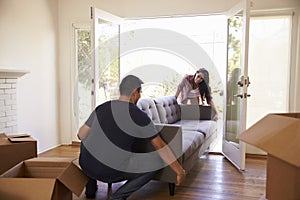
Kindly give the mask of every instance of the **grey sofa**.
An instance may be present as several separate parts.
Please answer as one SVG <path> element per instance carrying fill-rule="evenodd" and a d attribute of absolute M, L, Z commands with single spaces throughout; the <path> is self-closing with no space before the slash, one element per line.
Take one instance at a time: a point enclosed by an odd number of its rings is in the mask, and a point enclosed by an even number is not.
<path fill-rule="evenodd" d="M 191 170 L 193 166 L 202 154 L 203 155 L 217 136 L 217 126 L 216 121 L 211 120 L 213 113 L 210 113 L 212 109 L 208 106 L 192 105 L 182 105 L 178 104 L 175 96 L 163 96 L 165 97 L 153 98 L 141 98 L 137 103 L 138 107 L 148 114 L 148 115 L 154 122 L 159 130 L 162 137 L 169 145 L 178 159 L 179 163 L 183 166 L 187 173 Z M 176 174 L 167 166 L 159 171 L 159 173 L 155 176 L 155 180 L 157 180 L 169 183 L 169 191 L 171 196 L 173 196 L 175 191 L 176 178 L 177 178 Z"/>

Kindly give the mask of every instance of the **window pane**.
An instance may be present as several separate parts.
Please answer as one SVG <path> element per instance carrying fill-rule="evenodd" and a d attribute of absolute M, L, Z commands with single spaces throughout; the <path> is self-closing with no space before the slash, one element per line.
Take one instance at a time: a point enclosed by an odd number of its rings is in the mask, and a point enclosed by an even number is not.
<path fill-rule="evenodd" d="M 97 75 L 96 81 L 98 81 L 98 84 L 96 84 L 96 100 L 96 106 L 106 101 L 116 99 L 118 96 L 119 72 L 119 26 L 99 19 L 99 23 L 97 27 L 99 35 L 97 35 L 99 45 L 98 48 L 99 55 L 98 53 L 99 64 L 95 70 Z"/>

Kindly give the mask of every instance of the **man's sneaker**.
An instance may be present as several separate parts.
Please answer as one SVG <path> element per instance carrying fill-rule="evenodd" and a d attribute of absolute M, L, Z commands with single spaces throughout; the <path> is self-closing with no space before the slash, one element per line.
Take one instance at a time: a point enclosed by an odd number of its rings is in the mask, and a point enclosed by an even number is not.
<path fill-rule="evenodd" d="M 86 198 L 90 199 L 94 199 L 96 197 L 96 193 L 92 194 L 89 194 L 85 193 L 86 197 Z"/>

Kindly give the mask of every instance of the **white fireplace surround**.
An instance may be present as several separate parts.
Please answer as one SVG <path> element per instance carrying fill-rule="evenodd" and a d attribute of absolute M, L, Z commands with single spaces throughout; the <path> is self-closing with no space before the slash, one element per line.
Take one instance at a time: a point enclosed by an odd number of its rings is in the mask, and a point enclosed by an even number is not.
<path fill-rule="evenodd" d="M 8 134 L 17 132 L 17 102 L 16 98 L 17 90 L 17 79 L 22 76 L 30 72 L 25 70 L 5 69 L 1 69 L 0 67 L 0 133 L 4 133 Z"/>

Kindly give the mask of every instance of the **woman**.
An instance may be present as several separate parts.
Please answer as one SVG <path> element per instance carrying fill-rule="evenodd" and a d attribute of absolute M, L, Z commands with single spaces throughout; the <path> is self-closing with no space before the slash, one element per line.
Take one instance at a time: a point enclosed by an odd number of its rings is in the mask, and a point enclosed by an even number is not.
<path fill-rule="evenodd" d="M 209 83 L 209 75 L 208 71 L 204 68 L 199 68 L 194 75 L 188 75 L 184 76 L 184 77 L 179 85 L 178 86 L 175 96 L 177 99 L 180 93 L 180 103 L 185 104 L 187 104 L 189 99 L 191 104 L 205 104 L 205 102 L 211 106 L 215 113 L 214 117 L 213 115 L 213 120 L 217 120 L 218 118 L 218 113 L 214 103 L 212 99 Z"/>

